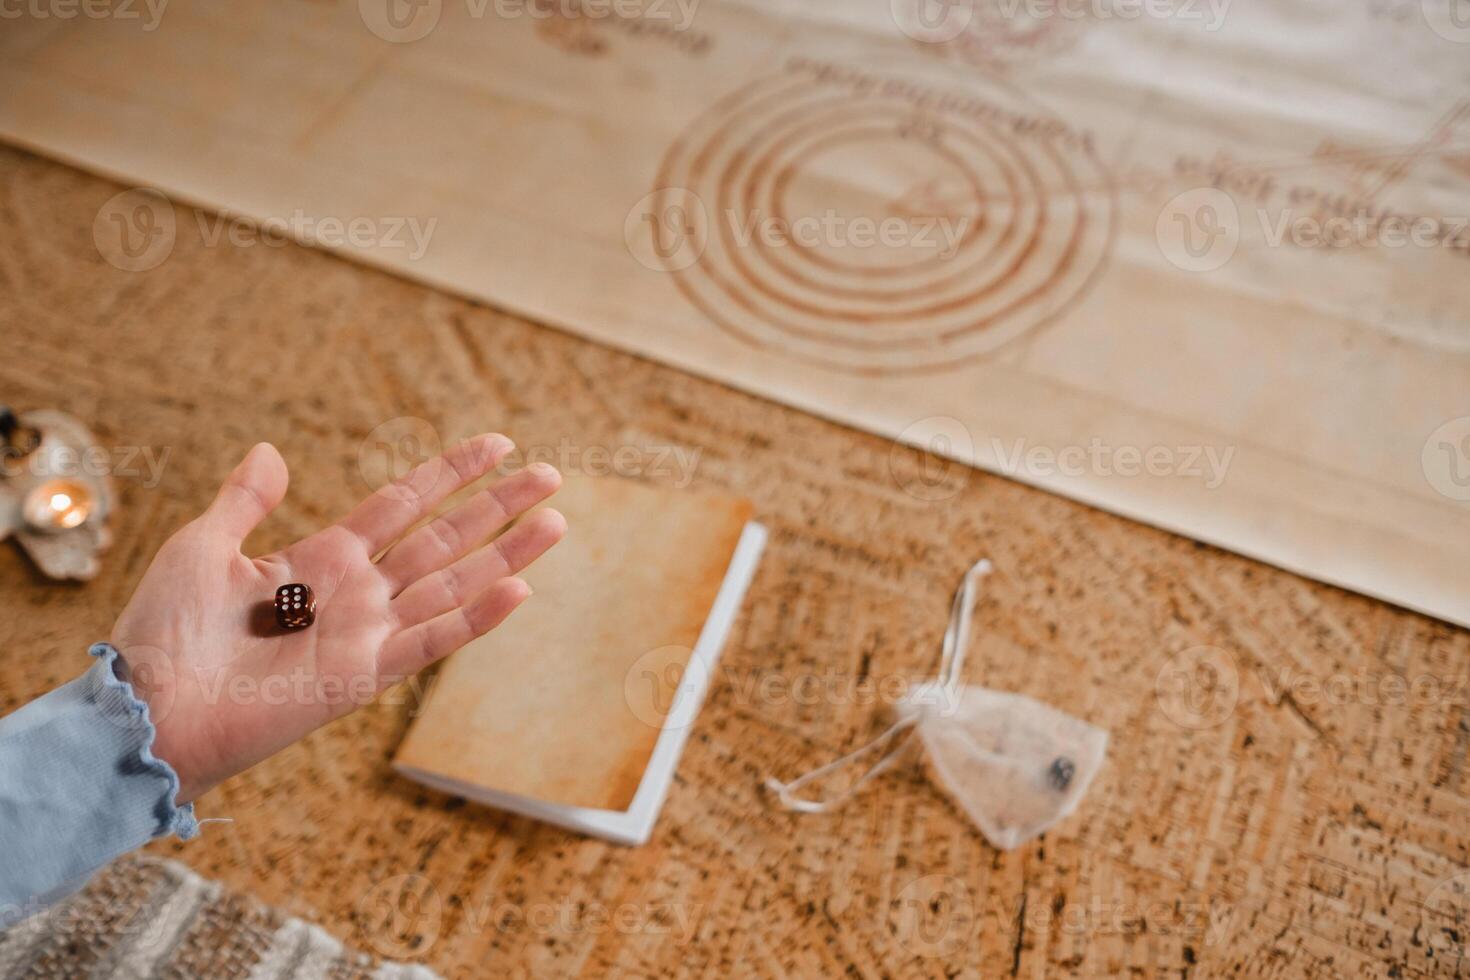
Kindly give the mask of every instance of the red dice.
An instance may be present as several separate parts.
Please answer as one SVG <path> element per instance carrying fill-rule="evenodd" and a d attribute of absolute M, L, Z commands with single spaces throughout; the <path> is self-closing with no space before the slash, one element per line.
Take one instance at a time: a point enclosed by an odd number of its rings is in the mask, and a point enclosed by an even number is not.
<path fill-rule="evenodd" d="M 276 620 L 279 626 L 287 630 L 299 630 L 310 626 L 315 622 L 316 602 L 311 586 L 300 583 L 289 583 L 276 589 L 274 605 Z"/>

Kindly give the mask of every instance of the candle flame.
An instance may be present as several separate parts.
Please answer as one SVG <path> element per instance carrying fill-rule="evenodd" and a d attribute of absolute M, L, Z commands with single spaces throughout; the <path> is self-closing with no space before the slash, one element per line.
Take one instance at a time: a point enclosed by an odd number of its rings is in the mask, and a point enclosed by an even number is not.
<path fill-rule="evenodd" d="M 24 519 L 30 526 L 43 531 L 57 531 L 73 529 L 85 524 L 96 508 L 94 496 L 86 486 L 74 481 L 54 480 L 37 487 L 29 494 L 23 506 Z"/>

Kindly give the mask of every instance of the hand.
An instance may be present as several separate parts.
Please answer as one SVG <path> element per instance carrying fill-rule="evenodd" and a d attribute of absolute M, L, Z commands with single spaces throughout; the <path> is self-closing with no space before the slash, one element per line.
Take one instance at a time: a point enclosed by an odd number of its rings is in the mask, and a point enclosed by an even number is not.
<path fill-rule="evenodd" d="M 159 551 L 113 629 L 111 641 L 120 652 L 136 689 L 148 703 L 157 731 L 154 753 L 173 767 L 181 779 L 178 803 L 189 802 L 214 785 L 275 753 L 318 727 L 371 701 L 377 694 L 499 625 L 531 592 L 517 574 L 563 537 L 566 521 L 555 510 L 543 509 L 480 545 L 560 486 L 560 475 L 549 464 L 536 464 L 493 483 L 450 511 L 407 534 L 455 491 L 492 471 L 514 447 L 503 435 L 484 435 L 464 442 L 368 497 L 340 522 L 267 556 L 249 559 L 240 552 L 244 539 L 283 499 L 289 482 L 285 462 L 269 443 L 256 445 L 225 482 L 208 511 L 170 537 Z M 291 582 L 308 583 L 316 593 L 315 625 L 289 633 L 275 628 L 270 607 L 277 586 Z"/>

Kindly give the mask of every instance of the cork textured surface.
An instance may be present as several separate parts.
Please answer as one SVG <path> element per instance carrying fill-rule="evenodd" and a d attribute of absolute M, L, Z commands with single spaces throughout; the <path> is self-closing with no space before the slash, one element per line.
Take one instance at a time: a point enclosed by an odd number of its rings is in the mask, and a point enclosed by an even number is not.
<path fill-rule="evenodd" d="M 197 212 L 178 205 L 167 257 L 146 271 L 126 271 L 104 205 L 126 188 L 17 151 L 0 149 L 0 399 L 19 408 L 58 406 L 94 425 L 120 491 L 115 543 L 97 580 L 83 586 L 48 583 L 10 543 L 0 549 L 0 712 L 78 674 L 163 539 L 207 504 L 224 472 L 258 439 L 274 441 L 293 471 L 290 495 L 251 543 L 268 550 L 337 517 L 401 454 L 492 426 L 565 468 L 731 492 L 751 498 L 772 536 L 651 844 L 630 850 L 461 803 L 393 776 L 388 765 L 422 694 L 408 684 L 219 788 L 200 801 L 201 817 L 231 817 L 189 844 L 151 848 L 381 956 L 421 962 L 446 976 L 1034 976 L 1047 975 L 1454 976 L 1464 972 L 1470 885 L 1470 633 L 929 456 L 307 249 L 243 235 L 211 237 Z M 1039 840 L 1008 854 L 991 849 L 915 765 L 899 768 L 838 814 L 804 817 L 775 810 L 759 784 L 768 773 L 787 777 L 858 746 L 885 723 L 884 703 L 933 670 L 957 577 L 980 554 L 995 561 L 978 609 L 967 680 L 1035 696 L 1113 733 L 1107 761 L 1079 812 Z"/>

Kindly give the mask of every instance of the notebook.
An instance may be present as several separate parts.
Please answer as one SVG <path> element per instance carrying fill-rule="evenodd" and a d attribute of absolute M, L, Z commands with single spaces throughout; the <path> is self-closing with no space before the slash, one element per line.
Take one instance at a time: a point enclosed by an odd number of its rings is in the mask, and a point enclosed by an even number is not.
<path fill-rule="evenodd" d="M 649 838 L 671 783 L 678 760 L 764 547 L 767 532 L 751 519 L 751 503 L 733 496 L 661 489 L 618 478 L 570 477 L 551 503 L 569 518 L 567 538 L 524 574 L 536 593 L 501 626 L 449 658 L 392 762 L 397 772 L 437 790 L 616 842 L 638 845 Z"/>

